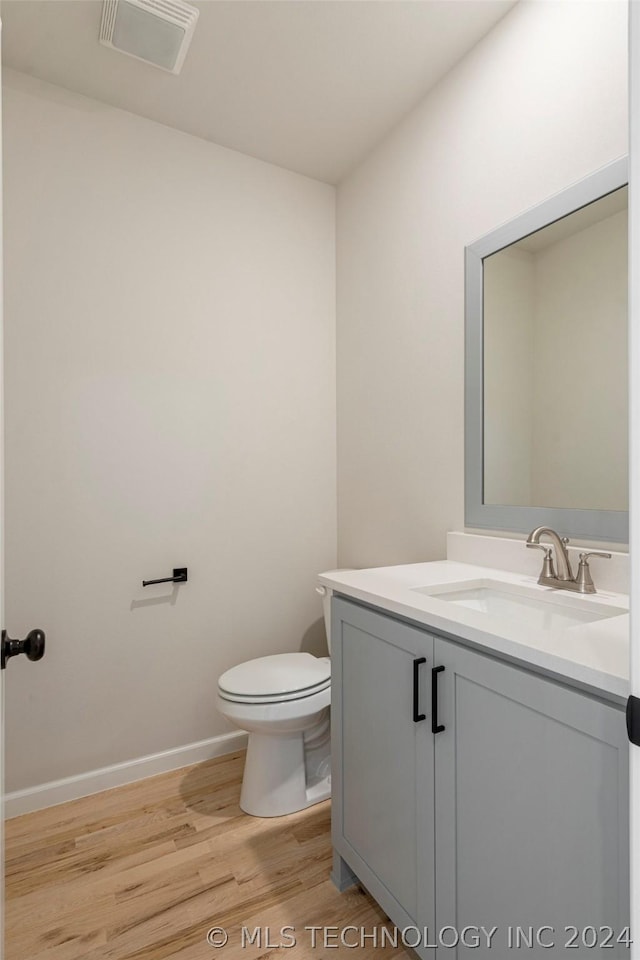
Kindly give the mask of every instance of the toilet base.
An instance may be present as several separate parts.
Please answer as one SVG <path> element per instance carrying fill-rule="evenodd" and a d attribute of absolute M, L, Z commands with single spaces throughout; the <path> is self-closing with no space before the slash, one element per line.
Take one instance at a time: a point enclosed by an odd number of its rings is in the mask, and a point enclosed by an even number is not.
<path fill-rule="evenodd" d="M 279 817 L 307 808 L 330 797 L 331 793 L 331 777 L 329 767 L 330 748 L 328 735 L 324 744 L 314 742 L 312 750 L 305 750 L 305 735 L 301 732 L 275 736 L 254 731 L 249 736 L 239 807 L 248 815 L 260 817 Z"/>

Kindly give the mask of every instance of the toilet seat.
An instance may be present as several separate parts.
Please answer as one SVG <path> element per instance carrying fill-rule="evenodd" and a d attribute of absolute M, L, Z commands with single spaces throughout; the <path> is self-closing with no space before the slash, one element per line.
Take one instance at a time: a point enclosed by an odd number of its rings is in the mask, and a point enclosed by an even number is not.
<path fill-rule="evenodd" d="M 219 678 L 218 691 L 221 698 L 232 702 L 261 704 L 278 703 L 310 697 L 330 687 L 331 679 L 329 658 L 318 658 L 306 653 L 290 653 L 273 655 L 248 661 L 230 669 Z"/>

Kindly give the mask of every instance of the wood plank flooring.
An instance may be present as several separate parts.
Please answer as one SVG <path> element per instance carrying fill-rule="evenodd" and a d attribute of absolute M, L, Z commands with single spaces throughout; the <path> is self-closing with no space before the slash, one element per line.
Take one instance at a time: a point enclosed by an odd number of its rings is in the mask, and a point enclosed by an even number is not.
<path fill-rule="evenodd" d="M 5 960 L 212 960 L 244 960 L 332 958 L 339 952 L 355 956 L 351 948 L 304 927 L 357 927 L 347 935 L 347 942 L 385 928 L 391 932 L 394 928 L 371 898 L 357 887 L 340 895 L 329 880 L 331 858 L 329 801 L 285 818 L 265 820 L 245 816 L 238 805 L 244 753 L 238 753 L 7 821 L 5 839 L 6 877 Z M 381 948 L 370 939 L 354 952 L 360 960 L 409 957 L 412 952 L 386 945 Z M 227 929 L 228 943 L 219 949 L 206 942 L 207 931 L 214 926 Z M 242 927 L 252 932 L 261 926 L 261 943 L 242 942 Z M 296 928 L 281 935 L 281 927 Z"/>

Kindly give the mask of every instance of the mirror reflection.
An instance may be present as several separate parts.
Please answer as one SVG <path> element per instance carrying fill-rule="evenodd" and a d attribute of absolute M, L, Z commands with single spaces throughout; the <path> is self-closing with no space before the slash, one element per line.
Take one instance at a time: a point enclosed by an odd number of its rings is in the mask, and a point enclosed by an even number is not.
<path fill-rule="evenodd" d="M 628 509 L 627 256 L 627 187 L 625 186 L 483 259 L 484 369 L 484 503 L 497 505 L 557 507 L 624 511 Z"/>

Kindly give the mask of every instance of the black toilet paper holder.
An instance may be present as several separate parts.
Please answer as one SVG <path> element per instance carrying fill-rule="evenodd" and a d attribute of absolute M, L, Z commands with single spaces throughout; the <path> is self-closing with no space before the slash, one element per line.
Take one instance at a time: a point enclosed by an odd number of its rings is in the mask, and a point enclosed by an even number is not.
<path fill-rule="evenodd" d="M 187 582 L 188 578 L 188 568 L 173 568 L 173 576 L 165 578 L 149 580 L 142 580 L 142 586 L 145 587 L 149 585 L 165 583 L 178 583 Z"/>

